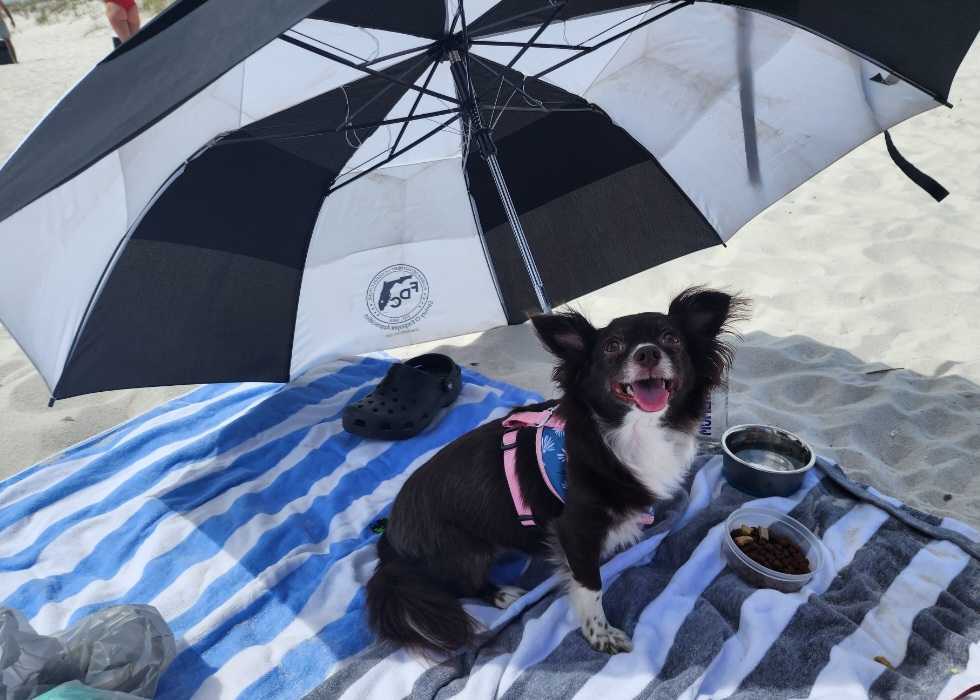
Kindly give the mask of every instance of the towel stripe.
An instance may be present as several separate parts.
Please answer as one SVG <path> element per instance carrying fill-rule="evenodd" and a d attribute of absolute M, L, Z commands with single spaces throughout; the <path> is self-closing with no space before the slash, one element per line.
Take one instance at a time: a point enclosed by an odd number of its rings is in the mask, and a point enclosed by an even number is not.
<path fill-rule="evenodd" d="M 720 521 L 745 499 L 730 501 L 733 492 L 708 465 L 698 475 L 707 475 L 711 502 L 664 538 L 652 537 L 637 548 L 651 545 L 656 552 L 649 564 L 630 570 L 609 584 L 603 600 L 611 619 L 633 633 L 636 652 L 609 657 L 594 653 L 575 632 L 577 625 L 562 596 L 547 595 L 523 611 L 521 618 L 478 648 L 432 667 L 400 651 L 374 647 L 351 659 L 309 697 L 318 698 L 461 697 L 550 698 L 579 697 L 674 697 L 686 689 L 689 697 L 763 697 L 807 695 L 816 676 L 832 665 L 832 653 L 867 620 L 897 621 L 889 611 L 899 604 L 909 608 L 900 640 L 910 637 L 913 618 L 921 621 L 930 601 L 890 600 L 886 595 L 920 564 L 923 551 L 939 545 L 903 525 L 872 505 L 858 502 L 828 480 L 809 492 L 791 512 L 821 535 L 827 565 L 810 586 L 795 595 L 744 586 L 718 557 Z M 936 589 L 958 590 L 959 597 L 979 610 L 965 567 L 952 581 L 939 579 Z M 966 668 L 961 675 L 965 680 L 979 669 L 978 648 L 967 649 L 970 631 L 956 646 Z M 832 691 L 839 687 L 837 677 L 816 687 Z M 953 594 L 936 593 L 936 605 L 954 600 Z M 883 673 L 865 680 L 861 695 Z M 936 669 L 934 653 L 922 663 Z M 661 671 L 650 674 L 651 663 Z M 943 544 L 963 556 L 952 544 Z"/>
<path fill-rule="evenodd" d="M 3 497 L 3 504 L 8 505 L 57 481 L 91 458 L 127 441 L 149 428 L 201 408 L 202 404 L 219 398 L 229 392 L 254 386 L 254 384 L 219 384 L 200 387 L 182 396 L 160 405 L 120 425 L 110 428 L 63 451 L 0 482 L 0 493 Z"/>
<path fill-rule="evenodd" d="M 674 573 L 690 563 L 688 570 L 692 570 L 697 564 L 691 564 L 692 558 L 698 555 L 697 547 L 708 538 L 713 528 L 732 510 L 746 501 L 747 497 L 724 483 L 717 492 L 711 485 L 718 479 L 717 463 L 704 466 L 700 473 L 709 478 L 702 490 L 710 498 L 695 512 L 689 508 L 685 515 L 685 527 L 675 527 L 659 546 L 655 555 L 648 564 L 626 572 L 604 593 L 604 607 L 609 618 L 615 623 L 624 620 L 622 627 L 627 633 L 638 634 L 636 619 L 644 605 L 658 598 L 668 589 Z M 570 697 L 582 687 L 594 673 L 600 672 L 609 657 L 591 651 L 578 631 L 578 622 L 572 613 L 568 612 L 569 631 L 557 646 L 514 680 L 504 681 L 508 687 L 505 697 L 537 696 L 551 688 L 562 697 Z M 576 656 L 575 672 L 563 675 L 552 681 L 534 672 L 534 668 L 544 668 L 561 664 L 572 656 Z M 629 591 L 630 609 L 624 609 L 619 604 L 622 591 Z"/>
<path fill-rule="evenodd" d="M 697 545 L 690 559 L 676 571 L 666 589 L 645 607 L 638 619 L 634 633 L 634 651 L 629 654 L 621 654 L 610 658 L 603 667 L 601 674 L 592 676 L 576 694 L 576 698 L 602 697 L 603 693 L 615 692 L 636 695 L 660 672 L 678 632 L 692 611 L 700 593 L 725 569 L 725 561 L 719 557 L 722 538 L 726 533 L 723 520 L 712 528 L 702 542 Z M 789 513 L 807 496 L 818 482 L 815 473 L 811 472 L 802 488 L 791 497 L 759 499 L 745 504 L 770 508 Z M 622 685 L 610 689 L 613 678 L 621 679 Z"/>
<path fill-rule="evenodd" d="M 583 673 L 563 677 L 560 682 L 563 687 L 561 695 L 569 697 L 606 665 L 609 657 L 591 651 L 578 631 L 579 623 L 564 596 L 554 603 L 554 631 L 547 637 L 555 644 L 538 645 L 533 635 L 527 633 L 500 675 L 499 693 L 515 697 L 542 692 L 541 683 L 535 684 L 533 671 L 536 666 L 549 666 L 573 655 L 579 658 L 584 654 L 593 656 L 594 666 L 586 666 Z M 688 510 L 673 531 L 686 549 L 686 561 L 673 561 L 670 570 L 676 570 L 674 577 L 657 593 L 651 592 L 651 599 L 667 600 L 677 581 L 686 580 L 698 590 L 712 580 L 714 565 L 707 562 L 717 558 L 720 541 L 712 537 L 712 531 L 721 529 L 715 524 L 734 507 L 744 501 L 745 497 L 727 486 L 723 487 L 729 497 L 715 495 L 714 485 L 720 481 L 720 458 L 700 471 L 706 479 L 699 490 L 701 508 Z M 626 579 L 606 588 L 605 601 L 609 616 L 615 621 L 621 616 L 614 606 L 617 588 L 638 585 L 636 572 L 656 567 L 655 563 L 627 574 Z M 777 499 L 773 506 L 787 509 L 805 497 L 819 481 L 814 474 L 792 499 Z M 692 525 L 701 516 L 714 524 L 702 537 L 691 536 Z M 643 635 L 642 617 L 634 630 L 627 623 L 625 631 Z M 682 608 L 674 607 L 676 613 Z"/>
<path fill-rule="evenodd" d="M 297 642 L 310 636 L 327 624 L 329 617 L 345 610 L 357 589 L 349 570 L 342 573 L 333 570 L 334 565 L 368 544 L 367 540 L 348 536 L 329 548 L 325 554 L 311 557 L 284 581 L 271 589 L 277 599 L 276 607 L 269 606 L 248 616 L 252 623 L 248 628 L 223 626 L 213 632 L 223 636 L 198 657 L 197 649 L 184 652 L 204 661 L 206 665 L 193 669 L 180 666 L 180 657 L 168 673 L 168 677 L 180 676 L 182 680 L 199 689 L 197 697 L 215 697 L 232 680 L 237 688 L 248 686 L 277 665 L 280 650 L 292 648 Z M 312 509 L 336 514 L 337 525 L 330 524 L 342 538 L 348 530 L 361 531 L 379 509 L 397 493 L 397 488 L 408 475 L 406 467 L 413 462 L 418 466 L 447 440 L 445 426 L 438 426 L 417 439 L 390 450 L 391 460 L 384 453 L 357 470 L 347 473 L 330 495 Z M 492 393 L 486 400 L 455 408 L 454 415 L 469 429 L 488 419 L 496 407 L 498 397 Z M 284 604 L 298 612 L 293 621 L 277 614 Z M 358 506 L 360 517 L 345 516 L 344 510 Z M 375 500 L 377 507 L 365 508 L 357 499 Z M 269 534 L 270 538 L 288 539 L 288 527 L 283 533 Z M 381 482 L 395 481 L 386 489 L 380 489 Z M 283 558 L 286 552 L 280 550 L 276 560 Z M 213 669 L 220 667 L 220 672 L 212 676 Z M 321 538 L 313 532 L 314 541 Z M 345 578 L 351 585 L 342 585 Z"/>
<path fill-rule="evenodd" d="M 510 651 L 490 658 L 470 670 L 466 683 L 458 692 L 459 697 L 483 696 L 505 693 L 512 683 L 527 669 L 542 661 L 569 636 L 577 632 L 578 624 L 572 619 L 565 597 L 552 595 L 541 603 L 546 606 L 541 613 L 533 617 L 525 615 L 519 634 L 507 647 Z M 342 694 L 342 698 L 383 697 L 386 691 L 394 697 L 408 695 L 421 670 L 413 672 L 411 662 L 406 670 L 405 654 L 397 652 L 369 667 L 361 676 L 342 689 L 328 683 L 324 687 L 324 697 Z M 681 530 L 709 505 L 720 480 L 720 459 L 716 459 L 699 471 L 692 486 L 690 503 L 682 518 L 673 528 L 675 533 Z M 616 557 L 602 568 L 606 584 L 628 566 L 641 563 L 653 556 L 664 539 L 664 535 L 656 535 Z M 817 483 L 818 478 L 813 474 L 800 498 Z M 553 579 L 541 585 L 551 591 L 558 582 Z M 500 622 L 505 622 L 519 610 L 509 610 Z M 403 678 L 404 688 L 397 683 Z M 429 670 L 429 674 L 440 672 Z"/>
<path fill-rule="evenodd" d="M 346 434 L 340 434 L 337 439 L 341 442 L 334 445 L 325 455 L 329 460 L 338 459 L 342 463 L 338 469 L 326 469 L 321 459 L 305 460 L 316 465 L 317 473 L 328 471 L 328 476 L 317 484 L 317 489 L 308 493 L 290 505 L 289 517 L 294 519 L 306 512 L 314 511 L 318 504 L 323 502 L 323 496 L 329 495 L 336 488 L 339 479 L 346 476 L 348 470 L 358 464 L 369 462 L 389 448 L 390 444 L 382 442 L 366 443 L 348 454 L 347 447 L 360 444 L 360 440 Z M 246 571 L 240 569 L 229 571 L 222 580 L 226 588 L 216 587 L 216 596 L 222 591 L 227 592 L 229 583 L 241 582 L 240 575 L 244 573 L 248 585 L 252 585 Z M 289 567 L 299 563 L 290 558 L 264 570 L 265 578 L 274 575 L 284 575 L 289 572 Z M 182 629 L 191 625 L 198 625 L 199 615 L 192 611 L 174 618 L 174 624 Z M 277 533 L 284 527 L 288 528 L 290 524 L 264 522 L 261 531 L 268 541 L 274 541 L 276 537 L 267 537 L 267 533 Z M 198 632 L 193 628 L 188 630 L 184 636 L 191 644 L 198 639 Z M 233 562 L 247 561 L 249 552 L 236 553 Z M 464 395 L 457 407 L 472 399 L 471 389 Z M 261 542 L 258 547 L 254 547 L 251 556 L 257 556 L 261 551 Z M 200 610 L 206 611 L 210 607 L 201 602 Z M 246 567 L 251 570 L 259 567 L 255 566 Z M 346 454 L 347 462 L 342 461 Z M 161 602 L 158 598 L 155 603 Z"/>
<path fill-rule="evenodd" d="M 965 669 L 949 680 L 938 696 L 939 700 L 949 700 L 958 696 L 969 688 L 980 683 L 980 640 L 970 646 L 968 661 Z"/>
<path fill-rule="evenodd" d="M 675 637 L 658 674 L 639 695 L 646 697 L 675 698 L 703 674 L 738 627 L 743 607 L 757 589 L 743 582 L 729 569 L 725 569 L 705 590 Z M 819 535 L 851 513 L 856 504 L 829 479 L 825 479 L 789 514 Z"/>
<path fill-rule="evenodd" d="M 122 523 L 106 536 L 104 531 L 92 551 L 72 568 L 65 568 L 66 558 L 77 558 L 79 538 L 68 536 L 59 538 L 57 546 L 48 548 L 44 553 L 46 561 L 62 569 L 58 574 L 45 570 L 43 564 L 34 567 L 32 573 L 45 575 L 23 585 L 6 600 L 5 604 L 21 609 L 28 617 L 34 617 L 40 602 L 61 600 L 79 591 L 94 578 L 110 579 L 123 563 L 133 556 L 140 540 L 147 538 L 161 523 L 181 510 L 179 500 L 171 506 L 167 495 L 195 472 L 195 461 L 205 460 L 204 468 L 212 469 L 221 463 L 213 458 L 214 446 L 210 441 L 199 439 L 186 446 L 180 445 L 166 457 L 159 457 L 146 469 L 129 480 L 139 485 L 154 487 L 145 495 L 135 486 L 130 486 L 131 493 L 119 493 L 122 488 L 103 500 L 93 512 L 101 515 L 102 522 Z M 203 436 L 221 430 L 219 440 L 232 452 L 256 432 L 260 433 L 269 420 L 294 415 L 310 402 L 309 392 L 319 392 L 315 385 L 282 391 L 271 395 L 263 394 L 258 401 L 263 403 L 260 422 L 252 412 L 255 403 L 241 406 L 232 419 L 220 422 Z M 84 532 L 93 526 L 91 518 L 79 517 L 81 511 L 74 516 L 78 529 Z M 40 538 L 29 550 L 33 553 L 44 548 L 44 539 Z M 194 493 L 203 492 L 194 481 L 190 481 Z M 52 552 L 65 549 L 67 556 L 57 557 Z M 271 443 L 282 449 L 286 443 L 280 440 Z M 242 478 L 242 470 L 234 470 L 235 478 Z M 79 541 L 87 541 L 83 534 Z"/>
<path fill-rule="evenodd" d="M 374 535 L 367 525 L 385 511 L 405 478 L 445 443 L 491 417 L 538 398 L 531 394 L 464 370 L 464 392 L 449 412 L 421 436 L 398 444 L 364 441 L 341 431 L 341 407 L 367 393 L 391 363 L 369 357 L 353 363 L 335 364 L 287 387 L 259 384 L 204 387 L 79 445 L 0 484 L 0 591 L 4 604 L 24 611 L 39 632 L 59 630 L 100 608 L 125 601 L 156 604 L 178 635 L 179 656 L 162 681 L 158 697 L 297 697 L 329 675 L 336 663 L 363 649 L 371 640 L 363 619 L 362 584 L 374 563 Z"/>
<path fill-rule="evenodd" d="M 371 545 L 375 540 L 361 536 L 356 549 L 349 553 L 354 595 L 345 605 L 330 606 L 326 604 L 318 605 L 303 619 L 316 620 L 320 627 L 315 636 L 290 648 L 277 664 L 260 677 L 257 671 L 248 673 L 248 678 L 256 678 L 241 697 L 260 699 L 274 696 L 275 689 L 286 687 L 291 675 L 314 664 L 325 669 L 331 668 L 337 661 L 365 648 L 373 640 L 370 634 L 354 634 L 353 630 L 367 628 L 363 612 L 363 585 L 374 568 L 376 557 Z M 388 504 L 395 496 L 409 474 L 428 460 L 438 449 L 438 442 L 427 452 L 419 456 L 410 467 L 384 483 L 372 493 L 365 496 L 374 507 L 363 507 L 364 516 L 358 520 L 367 524 L 387 510 Z M 310 690 L 323 679 L 307 677 L 310 683 L 302 689 L 305 693 Z M 333 586 L 326 579 L 318 592 L 325 596 Z M 502 417 L 508 409 L 496 409 L 486 419 Z M 234 673 L 234 665 L 228 665 L 228 674 Z M 332 644 L 333 639 L 344 640 L 338 645 Z M 287 649 L 285 644 L 276 647 Z"/>
<path fill-rule="evenodd" d="M 286 502 L 302 492 L 296 479 L 288 480 L 284 474 L 302 469 L 295 464 L 306 451 L 302 443 L 335 434 L 341 430 L 335 419 L 346 401 L 366 393 L 371 385 L 363 384 L 339 392 L 299 412 L 283 423 L 248 440 L 234 449 L 215 457 L 208 474 L 161 496 L 161 507 L 183 502 L 178 509 L 164 508 L 164 516 L 172 519 L 167 527 L 156 527 L 148 537 L 144 532 L 125 530 L 116 532 L 113 539 L 137 538 L 139 549 L 109 578 L 99 577 L 79 565 L 70 576 L 88 580 L 88 585 L 69 598 L 51 602 L 34 617 L 36 624 L 56 628 L 90 613 L 94 607 L 130 600 L 151 600 L 166 617 L 176 616 L 174 608 L 178 603 L 156 597 L 166 592 L 180 596 L 186 591 L 201 591 L 206 577 L 217 575 L 216 557 L 221 557 L 227 569 L 244 551 L 241 539 L 246 538 L 254 545 L 254 530 L 264 530 L 266 521 L 284 517 L 285 509 L 275 513 L 273 504 Z M 268 447 L 282 440 L 284 447 L 298 443 L 279 463 L 272 462 Z M 230 487 L 219 478 L 231 474 L 241 483 Z M 327 421 L 317 422 L 313 416 L 329 412 Z M 241 476 L 254 471 L 254 478 L 242 481 Z"/>
<path fill-rule="evenodd" d="M 940 594 L 966 566 L 969 556 L 953 544 L 942 541 L 933 541 L 920 550 L 908 565 L 881 596 L 874 609 L 865 616 L 859 627 L 832 650 L 829 662 L 817 677 L 809 697 L 815 699 L 831 682 L 837 690 L 836 698 L 866 698 L 870 687 L 886 668 L 873 658 L 881 655 L 895 666 L 904 660 L 913 621 L 919 612 L 935 604 Z"/>
<path fill-rule="evenodd" d="M 826 591 L 812 595 L 796 612 L 780 636 L 769 648 L 760 661 L 738 686 L 739 696 L 758 697 L 778 688 L 783 693 L 799 696 L 807 693 L 821 671 L 829 662 L 832 650 L 859 626 L 864 618 L 873 611 L 880 596 L 906 568 L 925 543 L 919 538 L 901 538 L 903 525 L 892 519 L 885 519 L 873 536 L 858 550 L 851 561 L 838 571 L 833 581 Z M 805 665 L 799 662 L 799 639 L 808 639 Z M 849 600 L 848 606 L 838 609 L 837 602 L 844 599 Z M 902 547 L 896 547 L 896 541 L 902 542 Z M 856 590 L 862 594 L 853 599 Z"/>
<path fill-rule="evenodd" d="M 905 659 L 893 671 L 885 670 L 869 689 L 872 697 L 933 697 L 951 677 L 961 672 L 968 665 L 971 641 L 980 639 L 980 606 L 975 605 L 980 598 L 980 563 L 972 559 L 939 596 L 935 605 L 924 610 L 917 615 L 912 630 Z"/>
<path fill-rule="evenodd" d="M 541 585 L 549 587 L 550 594 L 538 606 L 531 617 L 525 614 L 523 623 L 502 647 L 508 651 L 496 655 L 486 654 L 489 658 L 470 669 L 469 676 L 451 696 L 456 697 L 480 697 L 505 693 L 516 677 L 509 676 L 516 669 L 540 661 L 561 645 L 566 638 L 577 630 L 577 623 L 567 624 L 568 611 L 567 600 L 556 587 L 560 581 L 553 578 Z M 613 581 L 630 566 L 643 563 L 655 557 L 662 547 L 669 545 L 676 532 L 683 530 L 685 525 L 697 519 L 706 509 L 715 505 L 712 500 L 714 486 L 720 473 L 720 460 L 713 460 L 698 471 L 691 486 L 691 494 L 683 513 L 670 531 L 651 536 L 633 548 L 616 556 L 602 567 L 604 589 L 609 590 L 617 585 Z M 537 651 L 541 659 L 522 658 L 527 650 Z M 417 686 L 428 684 L 430 679 L 419 679 Z M 518 611 L 508 609 L 505 620 Z M 556 684 L 554 690 L 560 690 Z"/>
<path fill-rule="evenodd" d="M 0 562 L 4 561 L 10 553 L 27 515 L 52 520 L 46 513 L 63 512 L 66 508 L 75 511 L 87 503 L 104 498 L 119 484 L 139 470 L 134 461 L 152 454 L 163 454 L 182 437 L 186 442 L 199 438 L 201 427 L 212 427 L 226 420 L 242 407 L 248 399 L 255 399 L 273 390 L 267 385 L 251 385 L 240 390 L 226 393 L 177 416 L 177 420 L 163 421 L 137 435 L 125 452 L 126 459 L 120 459 L 120 454 L 107 449 L 88 462 L 73 464 L 67 474 L 51 485 L 38 484 L 41 488 L 14 500 L 5 499 L 0 511 L 0 552 L 4 555 Z"/>
<path fill-rule="evenodd" d="M 23 584 L 23 570 L 30 568 L 37 581 L 70 570 L 80 551 L 79 543 L 87 541 L 86 532 L 106 532 L 113 523 L 131 518 L 145 502 L 144 492 L 159 484 L 164 486 L 177 480 L 179 470 L 171 469 L 171 461 L 162 454 L 162 448 L 158 448 L 109 480 L 93 493 L 77 498 L 65 491 L 65 500 L 71 503 L 69 514 L 58 517 L 56 503 L 13 526 L 8 541 L 15 553 L 0 559 L 0 595 L 7 597 L 4 604 L 30 611 L 25 614 L 33 616 L 39 597 L 44 594 L 33 581 Z M 171 445 L 187 458 L 203 458 L 210 449 L 211 439 L 223 427 L 249 412 L 264 400 L 263 394 L 244 405 L 237 404 L 221 412 L 221 421 L 207 430 L 187 436 Z M 58 518 L 34 538 L 27 522 L 48 520 Z"/>
<path fill-rule="evenodd" d="M 680 695 L 681 699 L 692 698 L 707 694 L 719 698 L 730 696 L 749 672 L 755 668 L 785 628 L 796 612 L 811 594 L 824 594 L 835 578 L 887 519 L 887 514 L 873 506 L 860 504 L 827 530 L 822 539 L 826 561 L 810 583 L 799 593 L 785 595 L 766 589 L 756 591 L 743 604 L 737 632 L 725 642 L 720 652 L 699 679 Z"/>

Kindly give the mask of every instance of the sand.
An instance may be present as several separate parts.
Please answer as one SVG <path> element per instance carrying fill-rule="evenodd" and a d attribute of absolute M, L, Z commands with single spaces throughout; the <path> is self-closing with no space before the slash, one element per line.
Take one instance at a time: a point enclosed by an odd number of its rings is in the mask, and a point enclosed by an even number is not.
<path fill-rule="evenodd" d="M 590 295 L 573 305 L 599 323 L 634 311 L 663 310 L 673 294 L 696 282 L 740 292 L 754 300 L 754 314 L 745 325 L 731 384 L 729 423 L 764 421 L 798 432 L 825 454 L 840 460 L 849 474 L 922 509 L 980 525 L 980 201 L 980 50 L 974 49 L 962 67 L 951 97 L 955 110 L 937 109 L 895 129 L 893 135 L 907 157 L 953 191 L 945 202 L 937 205 L 893 167 L 880 138 L 862 147 L 747 225 L 729 244 L 666 264 Z M 46 388 L 25 357 L 0 327 L 0 474 L 10 474 L 187 389 L 173 388 L 114 392 L 62 401 L 48 410 Z M 110 34 L 98 3 L 90 3 L 85 17 L 41 26 L 25 21 L 14 35 L 23 65 L 0 67 L 0 157 L 5 156 L 64 91 L 110 48 Z M 488 375 L 551 395 L 550 361 L 525 324 L 401 351 L 402 356 L 437 347 Z"/>

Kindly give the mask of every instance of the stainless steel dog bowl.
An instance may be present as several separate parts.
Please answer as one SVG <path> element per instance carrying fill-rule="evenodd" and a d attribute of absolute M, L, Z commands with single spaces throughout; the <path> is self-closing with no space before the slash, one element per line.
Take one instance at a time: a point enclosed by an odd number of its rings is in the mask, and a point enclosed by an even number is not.
<path fill-rule="evenodd" d="M 758 497 L 790 495 L 799 488 L 805 475 L 815 465 L 815 453 L 809 445 L 797 436 L 785 430 L 770 425 L 738 425 L 727 430 L 722 437 L 723 459 L 723 473 L 727 481 L 739 490 Z"/>

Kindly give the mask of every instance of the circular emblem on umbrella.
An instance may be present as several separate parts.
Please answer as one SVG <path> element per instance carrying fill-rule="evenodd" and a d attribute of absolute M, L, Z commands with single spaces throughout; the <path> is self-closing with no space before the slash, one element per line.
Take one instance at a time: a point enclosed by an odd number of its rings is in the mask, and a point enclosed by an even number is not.
<path fill-rule="evenodd" d="M 431 306 L 429 298 L 429 284 L 424 274 L 416 267 L 405 264 L 398 264 L 384 268 L 372 280 L 367 289 L 366 302 L 371 322 L 387 330 L 404 330 L 409 328 L 425 315 Z"/>

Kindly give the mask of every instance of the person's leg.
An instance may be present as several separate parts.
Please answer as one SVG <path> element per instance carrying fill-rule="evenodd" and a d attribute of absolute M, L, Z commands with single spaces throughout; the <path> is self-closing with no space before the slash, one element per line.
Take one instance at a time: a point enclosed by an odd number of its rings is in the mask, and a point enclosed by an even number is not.
<path fill-rule="evenodd" d="M 16 55 L 9 28 L 7 26 L 1 15 L 0 18 L 0 40 L 6 47 L 10 56 L 10 60 L 14 63 L 17 63 Z"/>
<path fill-rule="evenodd" d="M 106 2 L 105 4 L 107 17 L 109 22 L 119 39 L 124 42 L 131 36 L 128 19 L 128 14 L 126 10 L 113 2 Z"/>
<path fill-rule="evenodd" d="M 138 7 L 134 3 L 127 11 L 127 19 L 130 35 L 135 34 L 140 29 L 141 23 Z"/>

